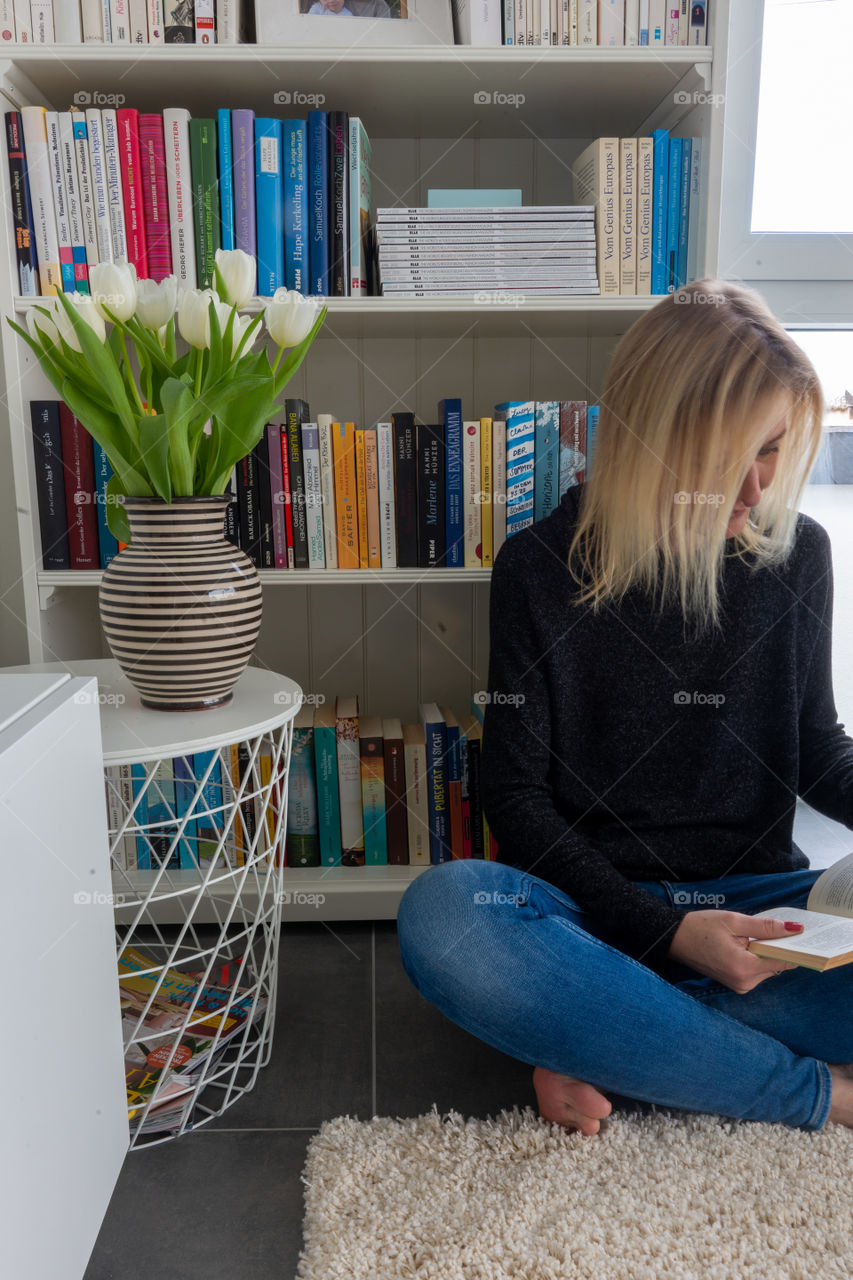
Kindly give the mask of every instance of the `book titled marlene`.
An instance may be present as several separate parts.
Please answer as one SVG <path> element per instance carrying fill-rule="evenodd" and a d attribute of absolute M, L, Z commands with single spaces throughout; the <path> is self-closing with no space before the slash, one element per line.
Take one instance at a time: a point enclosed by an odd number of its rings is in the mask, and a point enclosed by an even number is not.
<path fill-rule="evenodd" d="M 752 940 L 747 949 L 762 957 L 781 960 L 820 971 L 840 966 L 853 961 L 853 852 L 823 872 L 811 889 L 807 902 L 807 909 L 780 907 L 756 913 L 757 917 L 788 919 L 803 924 L 803 932 L 789 939 Z"/>

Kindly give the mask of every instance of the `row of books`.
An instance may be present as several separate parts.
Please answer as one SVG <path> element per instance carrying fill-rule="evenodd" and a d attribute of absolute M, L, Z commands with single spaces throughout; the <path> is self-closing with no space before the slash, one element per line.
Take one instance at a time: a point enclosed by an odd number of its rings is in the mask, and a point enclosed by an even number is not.
<path fill-rule="evenodd" d="M 363 428 L 322 413 L 313 421 L 306 401 L 288 398 L 282 421 L 270 423 L 256 448 L 234 468 L 224 534 L 262 569 L 490 568 L 505 538 L 550 515 L 570 486 L 583 482 L 593 461 L 598 406 L 582 401 L 507 401 L 495 406 L 492 416 L 463 420 L 461 398 L 439 401 L 435 424 L 420 424 L 410 412 L 392 413 L 390 421 Z M 31 416 L 43 569 L 104 569 L 120 548 L 106 523 L 106 485 L 112 473 L 108 458 L 62 401 L 32 401 Z"/>
<path fill-rule="evenodd" d="M 704 45 L 708 43 L 708 0 L 479 0 L 453 0 L 454 21 L 457 43 L 477 45 L 560 46 L 673 46 Z"/>
<path fill-rule="evenodd" d="M 118 977 L 130 1132 L 136 1135 L 178 1129 L 191 1105 L 203 1071 L 206 1079 L 213 1076 L 227 1046 L 265 1013 L 269 999 L 258 990 L 235 984 L 240 962 L 218 964 L 205 982 L 205 971 L 184 971 L 168 968 L 163 972 L 152 956 L 128 946 L 118 958 Z"/>
<path fill-rule="evenodd" d="M 597 294 L 594 205 L 579 206 L 530 206 L 382 208 L 377 211 L 376 224 L 379 275 L 382 294 L 395 297 L 452 296 L 483 291 L 530 292 L 536 294 Z"/>
<path fill-rule="evenodd" d="M 598 277 L 601 295 L 651 295 L 671 293 L 697 277 L 703 258 L 702 246 L 705 232 L 703 138 L 671 137 L 667 129 L 655 129 L 650 137 L 624 139 L 604 137 L 594 140 L 576 160 L 573 168 L 575 200 L 594 203 Z"/>
<path fill-rule="evenodd" d="M 460 722 L 449 707 L 430 702 L 419 704 L 419 723 L 402 723 L 399 718 L 360 715 L 358 697 L 336 697 L 334 704 L 302 705 L 294 721 L 283 857 L 285 866 L 427 865 L 461 857 L 496 857 L 496 845 L 483 815 L 480 788 L 483 704 L 475 698 L 472 713 Z M 110 831 L 121 832 L 128 814 L 134 815 L 112 852 L 118 870 L 203 870 L 210 866 L 237 868 L 255 851 L 258 828 L 266 820 L 271 848 L 281 799 L 275 783 L 271 784 L 271 748 L 261 746 L 253 769 L 247 744 L 161 761 L 150 779 L 143 765 L 110 766 L 104 773 Z M 232 830 L 227 830 L 228 818 L 241 785 L 244 794 Z M 270 793 L 271 803 L 264 809 L 263 792 Z M 193 799 L 202 783 L 199 801 Z"/>
<path fill-rule="evenodd" d="M 308 111 L 306 119 L 257 118 L 253 110 L 220 108 L 215 118 L 193 117 L 185 108 L 167 108 L 160 114 L 109 106 L 58 112 L 35 106 L 5 113 L 14 241 L 20 291 L 23 296 L 89 290 L 88 269 L 98 262 L 132 262 L 139 278 L 160 281 L 172 273 L 183 288 L 213 287 L 216 249 L 240 249 L 257 260 L 256 295 L 271 296 L 280 286 L 316 296 L 357 296 L 376 291 L 370 144 L 360 119 L 342 111 Z"/>
<path fill-rule="evenodd" d="M 241 39 L 240 0 L 121 0 L 0 0 L 0 41 L 10 44 L 59 44 L 102 43 L 122 45 L 177 43 L 210 44 L 234 44 Z"/>

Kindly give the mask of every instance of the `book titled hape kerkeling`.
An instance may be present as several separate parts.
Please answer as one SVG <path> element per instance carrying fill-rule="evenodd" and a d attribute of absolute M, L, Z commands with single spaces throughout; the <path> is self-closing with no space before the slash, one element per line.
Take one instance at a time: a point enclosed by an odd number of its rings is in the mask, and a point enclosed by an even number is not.
<path fill-rule="evenodd" d="M 269 423 L 256 448 L 235 467 L 223 532 L 262 570 L 490 568 L 505 538 L 550 515 L 569 488 L 585 480 L 594 454 L 597 407 L 582 400 L 508 401 L 493 406 L 487 415 L 465 418 L 461 398 L 447 397 L 438 402 L 434 422 L 421 423 L 408 411 L 393 412 L 389 421 L 362 427 L 329 413 L 312 414 L 305 400 L 288 397 L 277 420 Z M 31 401 L 31 412 L 43 569 L 104 569 L 119 549 L 104 520 L 109 462 L 62 401 Z"/>
<path fill-rule="evenodd" d="M 308 110 L 302 118 L 256 115 L 252 109 L 223 107 L 198 118 L 182 107 L 165 107 L 160 113 L 141 113 L 133 107 L 105 108 L 86 106 L 57 112 L 34 106 L 5 114 L 13 238 L 19 290 L 24 297 L 71 291 L 88 292 L 88 272 L 97 262 L 126 260 L 134 265 L 138 278 L 159 281 L 173 273 L 181 287 L 211 287 L 216 249 L 241 249 L 257 261 L 257 295 L 266 297 L 283 287 L 314 296 L 360 296 L 378 292 L 371 173 L 371 147 L 361 119 L 344 111 Z M 190 23 L 166 23 L 166 42 L 192 42 L 192 4 L 178 7 Z"/>

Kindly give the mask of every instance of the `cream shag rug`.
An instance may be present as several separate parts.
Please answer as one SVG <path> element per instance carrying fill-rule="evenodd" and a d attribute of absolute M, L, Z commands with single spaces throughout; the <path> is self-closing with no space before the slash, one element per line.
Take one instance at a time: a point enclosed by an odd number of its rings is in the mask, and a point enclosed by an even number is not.
<path fill-rule="evenodd" d="M 345 1116 L 324 1124 L 310 1143 L 304 1173 L 306 1212 L 298 1280 L 561 1280 L 578 1277 L 600 1280 L 846 1280 L 853 1271 L 853 1220 L 850 1179 L 853 1162 L 853 1131 L 834 1124 L 818 1132 L 654 1108 L 651 1114 L 614 1112 L 599 1135 L 585 1138 L 541 1119 L 530 1107 L 501 1112 L 497 1119 L 465 1119 L 455 1111 L 441 1117 L 434 1106 L 431 1114 L 411 1119 L 376 1118 L 366 1123 Z"/>

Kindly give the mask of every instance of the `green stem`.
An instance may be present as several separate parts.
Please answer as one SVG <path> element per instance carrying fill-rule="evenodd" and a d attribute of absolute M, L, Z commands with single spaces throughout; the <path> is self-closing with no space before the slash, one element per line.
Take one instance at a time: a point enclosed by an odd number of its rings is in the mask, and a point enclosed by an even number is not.
<path fill-rule="evenodd" d="M 201 348 L 196 348 L 197 357 L 196 364 L 195 387 L 195 397 L 198 398 L 200 394 L 202 378 L 202 373 L 203 353 Z"/>
<path fill-rule="evenodd" d="M 124 360 L 127 373 L 127 382 L 130 386 L 140 415 L 144 415 L 145 411 L 135 380 L 132 373 L 127 350 L 124 333 L 122 329 L 118 329 L 119 340 L 121 345 Z"/>
<path fill-rule="evenodd" d="M 278 369 L 279 364 L 283 355 L 285 348 L 279 345 L 278 350 L 278 354 L 272 369 L 273 377 Z"/>

